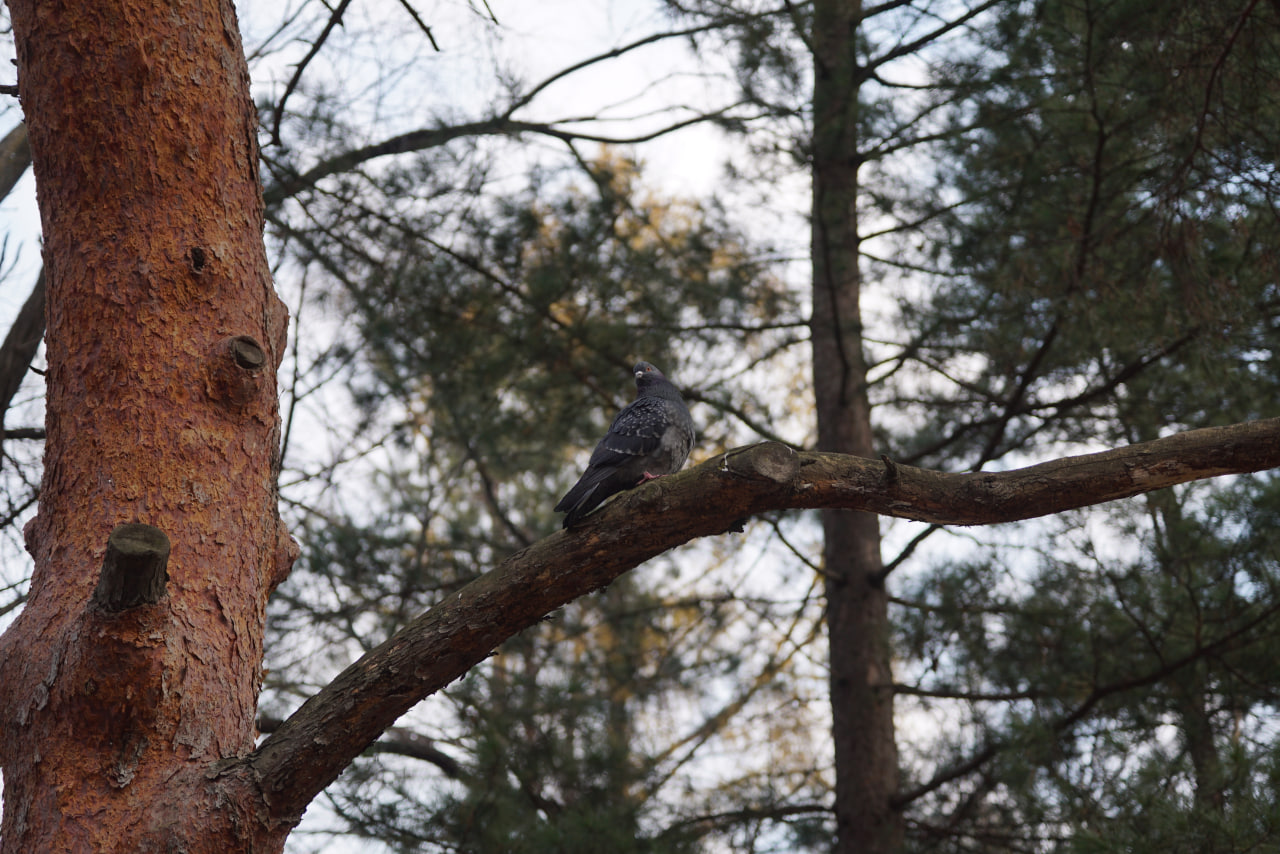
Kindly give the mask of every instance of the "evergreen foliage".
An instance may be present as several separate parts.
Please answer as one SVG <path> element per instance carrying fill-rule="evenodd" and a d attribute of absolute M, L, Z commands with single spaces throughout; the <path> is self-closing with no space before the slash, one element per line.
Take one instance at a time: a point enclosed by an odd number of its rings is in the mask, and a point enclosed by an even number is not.
<path fill-rule="evenodd" d="M 757 402 L 744 389 L 718 388 L 709 363 L 773 358 L 789 346 L 793 299 L 715 205 L 660 198 L 644 190 L 638 165 L 608 152 L 584 171 L 540 173 L 515 194 L 486 193 L 460 212 L 449 204 L 378 217 L 355 197 L 307 208 L 316 230 L 290 227 L 284 233 L 309 262 L 330 273 L 327 300 L 345 309 L 355 345 L 334 358 L 346 365 L 362 433 L 386 424 L 387 444 L 359 506 L 308 504 L 294 528 L 304 543 L 304 556 L 277 595 L 271 631 L 279 660 L 308 657 L 314 645 L 345 657 L 353 645 L 366 650 L 503 557 L 559 526 L 551 507 L 612 415 L 634 392 L 628 369 L 639 356 L 672 366 L 669 374 L 702 404 L 700 453 L 728 444 L 743 430 L 740 419 L 716 419 L 714 412 L 766 412 L 788 406 L 785 394 Z M 358 763 L 327 797 L 349 831 L 404 851 L 692 851 L 703 838 L 760 833 L 778 808 L 814 810 L 824 788 L 807 734 L 815 723 L 793 700 L 796 633 L 813 630 L 812 610 L 737 599 L 712 587 L 683 591 L 684 571 L 651 581 L 631 575 L 504 645 L 495 658 L 446 692 L 413 725 L 445 754 L 433 773 L 380 752 Z M 772 767 L 757 757 L 709 771 L 703 754 L 774 740 Z M 277 702 L 285 702 L 301 674 L 291 666 L 272 681 Z M 734 552 L 707 556 L 705 570 L 733 566 Z M 412 180 L 387 176 L 384 191 L 394 199 Z M 698 792 L 687 788 L 693 778 L 722 781 Z"/>
<path fill-rule="evenodd" d="M 1151 7 L 1138 3 L 1079 4 L 1055 1 L 1009 5 L 988 39 L 983 71 L 993 83 L 968 101 L 955 133 L 939 161 L 947 198 L 962 200 L 940 212 L 931 264 L 953 270 L 927 302 L 903 305 L 904 324 L 918 334 L 919 384 L 881 391 L 918 429 L 896 435 L 903 458 L 957 468 L 1157 437 L 1176 429 L 1275 415 L 1277 177 L 1273 167 L 1279 61 L 1273 8 Z M 900 645 L 923 709 L 958 698 L 962 729 L 941 739 L 943 758 L 912 760 L 923 789 L 912 820 L 922 851 L 1244 851 L 1275 845 L 1273 657 L 1279 624 L 1273 516 L 1276 479 L 1266 475 L 1170 491 L 1048 525 L 1032 554 L 990 547 L 964 562 L 943 562 L 908 582 L 897 619 Z M 950 786 L 929 787 L 928 778 L 985 757 Z"/>

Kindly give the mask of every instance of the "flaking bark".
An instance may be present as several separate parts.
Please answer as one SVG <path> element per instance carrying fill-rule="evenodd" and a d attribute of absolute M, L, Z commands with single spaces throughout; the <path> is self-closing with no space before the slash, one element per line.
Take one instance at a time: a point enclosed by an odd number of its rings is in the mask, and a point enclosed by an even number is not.
<path fill-rule="evenodd" d="M 38 190 L 46 276 L 47 440 L 38 514 L 24 532 L 35 563 L 26 607 L 0 640 L 0 760 L 4 765 L 3 851 L 161 851 L 210 852 L 279 850 L 287 829 L 262 821 L 259 801 L 208 776 L 209 767 L 253 750 L 266 596 L 287 570 L 292 551 L 279 520 L 274 482 L 279 426 L 274 372 L 283 351 L 286 314 L 272 288 L 265 252 L 254 108 L 231 0 L 111 0 L 89 4 L 60 0 L 15 0 L 9 4 L 18 56 L 19 84 Z M 132 593 L 111 581 L 93 603 L 112 529 L 140 519 L 165 533 L 171 544 L 164 595 L 150 582 Z M 208 392 L 217 359 L 251 376 L 231 406 Z M 247 372 L 224 344 L 229 338 L 261 341 L 266 363 Z"/>

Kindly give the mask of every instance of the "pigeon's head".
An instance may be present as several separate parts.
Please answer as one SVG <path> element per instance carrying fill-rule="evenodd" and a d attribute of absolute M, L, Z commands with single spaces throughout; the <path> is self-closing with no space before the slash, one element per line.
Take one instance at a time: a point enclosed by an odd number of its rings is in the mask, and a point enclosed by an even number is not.
<path fill-rule="evenodd" d="M 652 364 L 644 361 L 640 361 L 634 366 L 633 370 L 635 378 L 638 382 L 645 378 L 652 378 L 659 379 L 666 378 L 664 374 Z"/>
<path fill-rule="evenodd" d="M 634 366 L 633 371 L 638 391 L 650 388 L 660 383 L 665 383 L 666 379 L 665 375 L 651 363 L 640 361 Z"/>

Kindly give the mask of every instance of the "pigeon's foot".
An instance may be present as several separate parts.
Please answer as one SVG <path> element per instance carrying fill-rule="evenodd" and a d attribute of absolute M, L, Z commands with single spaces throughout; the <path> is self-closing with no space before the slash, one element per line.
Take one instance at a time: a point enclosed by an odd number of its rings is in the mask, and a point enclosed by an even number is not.
<path fill-rule="evenodd" d="M 646 482 L 660 478 L 666 476 L 665 474 L 652 474 L 646 471 L 641 479 L 637 484 L 637 486 Z"/>

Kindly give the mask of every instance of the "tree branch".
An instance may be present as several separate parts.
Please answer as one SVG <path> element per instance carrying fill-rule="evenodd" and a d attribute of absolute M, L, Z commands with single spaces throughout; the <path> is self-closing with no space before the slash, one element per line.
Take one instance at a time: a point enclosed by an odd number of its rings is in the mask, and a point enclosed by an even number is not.
<path fill-rule="evenodd" d="M 25 123 L 18 123 L 0 142 L 0 199 L 7 197 L 22 176 L 31 165 L 31 152 Z"/>
<path fill-rule="evenodd" d="M 643 143 L 694 125 L 723 118 L 742 103 L 736 103 L 708 113 L 699 113 L 648 132 L 632 136 L 617 136 L 571 131 L 553 122 L 520 121 L 502 116 L 456 125 L 416 130 L 364 147 L 333 156 L 299 175 L 286 176 L 264 191 L 264 201 L 269 208 L 313 186 L 324 178 L 351 170 L 362 163 L 385 156 L 420 151 L 441 146 L 459 138 L 487 136 L 516 136 L 529 133 L 550 137 L 568 143 L 576 141 L 595 142 L 610 145 L 629 145 Z"/>
<path fill-rule="evenodd" d="M 451 779 L 458 779 L 464 776 L 464 769 L 459 761 L 436 747 L 434 740 L 408 728 L 392 726 L 367 748 L 368 753 L 393 755 L 422 760 L 436 766 L 439 770 Z M 256 722 L 259 732 L 266 734 L 275 732 L 284 721 L 274 716 L 260 715 Z"/>
<path fill-rule="evenodd" d="M 561 122 L 535 122 L 518 120 L 512 117 L 548 88 L 573 74 L 648 46 L 675 38 L 685 38 L 722 28 L 741 18 L 734 18 L 672 31 L 656 33 L 590 57 L 551 74 L 515 98 L 499 112 L 486 118 L 451 126 L 419 129 L 374 144 L 335 155 L 300 174 L 286 175 L 264 190 L 264 201 L 269 208 L 309 188 L 325 177 L 348 171 L 363 163 L 383 156 L 425 150 L 464 137 L 540 133 L 566 142 L 583 141 L 622 145 L 644 142 L 695 124 L 724 118 L 737 104 L 691 117 L 644 134 L 628 137 L 574 132 L 564 129 Z M 348 0 L 334 12 L 329 25 L 313 45 L 312 52 L 301 63 L 276 108 L 272 124 L 272 144 L 280 145 L 279 131 L 284 102 L 296 86 L 302 70 L 319 48 L 347 6 Z M 761 14 L 768 15 L 783 14 L 784 7 Z"/>
<path fill-rule="evenodd" d="M 1255 629 L 1274 617 L 1280 606 L 1271 606 L 1259 612 L 1245 624 L 1210 642 L 1199 645 L 1184 655 L 1149 672 L 1104 685 L 1096 685 L 1089 695 L 1069 712 L 1052 722 L 1051 728 L 1054 733 L 1067 732 L 1090 713 L 1094 707 L 1110 696 L 1154 684 L 1167 678 L 1207 655 L 1212 655 L 1233 647 Z M 962 763 L 941 771 L 928 781 L 893 798 L 893 807 L 900 809 L 950 782 L 975 772 L 1002 751 L 1016 747 L 1018 742 L 991 742 Z"/>
<path fill-rule="evenodd" d="M 280 128 L 287 100 L 301 82 L 302 75 L 309 64 L 317 55 L 334 29 L 341 24 L 342 17 L 352 0 L 341 0 L 337 7 L 332 10 L 328 21 L 320 34 L 312 44 L 306 56 L 295 66 L 295 70 L 273 112 L 271 131 L 271 144 L 281 146 Z"/>
<path fill-rule="evenodd" d="M 892 686 L 895 694 L 909 696 L 915 696 L 930 699 L 940 699 L 961 700 L 973 702 L 1010 702 L 1022 700 L 1037 700 L 1043 696 L 1042 692 L 1034 691 L 993 692 L 971 691 L 960 689 L 928 689 L 896 683 Z"/>
<path fill-rule="evenodd" d="M 45 326 L 44 318 L 45 277 L 42 267 L 31 293 L 24 304 L 0 347 L 0 431 L 11 402 L 28 370 L 42 340 Z M 0 142 L 0 199 L 6 198 L 31 164 L 31 152 L 25 123 L 19 123 Z"/>
<path fill-rule="evenodd" d="M 31 292 L 24 303 L 0 347 L 0 431 L 11 403 L 28 371 L 37 352 L 45 331 L 45 272 L 42 266 Z"/>
<path fill-rule="evenodd" d="M 868 60 L 865 67 L 869 69 L 879 68 L 901 57 L 913 55 L 923 48 L 937 41 L 943 36 L 967 23 L 983 13 L 999 5 L 1000 0 L 983 0 L 985 1 L 952 20 L 944 22 L 929 32 L 910 42 L 897 45 L 892 49 Z"/>
<path fill-rule="evenodd" d="M 601 588 L 646 560 L 693 539 L 736 530 L 747 517 L 786 508 L 844 508 L 944 524 L 974 525 L 1016 521 L 1135 495 L 1189 481 L 1280 467 L 1280 418 L 1188 432 L 1116 450 L 1057 460 L 1009 472 L 941 473 L 897 464 L 891 480 L 882 461 L 835 454 L 793 450 L 773 442 L 730 451 L 687 471 L 659 479 L 617 496 L 576 529 L 556 532 L 517 553 L 411 622 L 401 631 L 354 663 L 294 713 L 252 754 L 218 770 L 255 780 L 275 820 L 295 822 L 309 803 L 356 756 L 416 703 L 466 674 L 502 642 L 577 597 Z"/>

